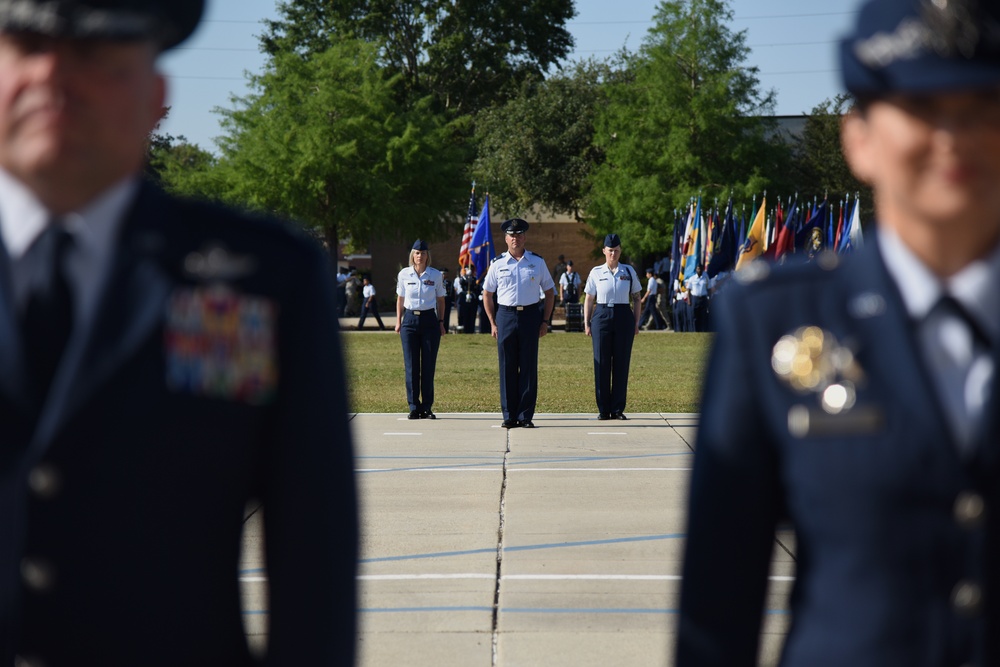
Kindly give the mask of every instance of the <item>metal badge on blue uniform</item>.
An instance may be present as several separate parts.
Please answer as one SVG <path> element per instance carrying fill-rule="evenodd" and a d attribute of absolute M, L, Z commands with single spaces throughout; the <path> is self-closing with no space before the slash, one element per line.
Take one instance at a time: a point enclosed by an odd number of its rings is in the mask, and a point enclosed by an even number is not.
<path fill-rule="evenodd" d="M 267 403 L 272 399 L 277 385 L 278 373 L 276 345 L 277 306 L 271 299 L 241 294 L 226 284 L 177 288 L 169 299 L 165 328 L 166 384 L 173 391 L 255 404 Z"/>
<path fill-rule="evenodd" d="M 812 395 L 817 398 L 821 411 L 798 405 L 790 409 L 788 419 L 790 432 L 798 438 L 813 435 L 859 434 L 876 429 L 881 424 L 881 412 L 872 407 L 855 408 L 858 388 L 865 383 L 865 374 L 851 349 L 837 340 L 832 333 L 815 326 L 806 326 L 782 337 L 773 347 L 771 364 L 776 376 L 799 394 L 805 396 Z"/>

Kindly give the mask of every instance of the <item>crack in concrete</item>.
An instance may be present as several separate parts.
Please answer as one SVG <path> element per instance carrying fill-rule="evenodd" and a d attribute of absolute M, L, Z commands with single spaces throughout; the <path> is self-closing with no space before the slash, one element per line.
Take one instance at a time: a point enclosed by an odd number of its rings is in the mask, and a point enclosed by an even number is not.
<path fill-rule="evenodd" d="M 510 440 L 510 434 L 508 430 L 506 449 L 504 455 L 502 471 L 502 482 L 500 491 L 499 512 L 499 521 L 497 537 L 497 547 L 495 581 L 492 615 L 492 656 L 491 667 L 498 667 L 499 618 L 500 590 L 502 578 L 502 570 L 505 523 L 505 507 L 508 476 L 508 462 L 511 451 Z"/>

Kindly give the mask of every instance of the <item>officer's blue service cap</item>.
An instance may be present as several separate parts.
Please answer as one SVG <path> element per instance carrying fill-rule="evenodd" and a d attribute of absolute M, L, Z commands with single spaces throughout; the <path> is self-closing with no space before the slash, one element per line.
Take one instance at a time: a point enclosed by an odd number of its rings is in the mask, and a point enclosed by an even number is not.
<path fill-rule="evenodd" d="M 915 94 L 973 89 L 1000 86 L 1000 4 L 994 0 L 868 0 L 860 10 L 854 32 L 840 42 L 840 53 L 843 82 L 849 92 L 860 97 L 878 97 L 894 93 Z"/>
<path fill-rule="evenodd" d="M 425 240 L 417 239 L 412 246 L 412 250 L 423 251 L 428 251 L 428 245 Z"/>
<path fill-rule="evenodd" d="M 648 274 L 650 274 L 654 273 L 653 268 L 646 268 L 645 272 Z"/>
<path fill-rule="evenodd" d="M 604 240 L 604 247 L 611 248 L 619 247 L 621 243 L 620 237 L 616 234 L 612 233 L 607 235 Z"/>
<path fill-rule="evenodd" d="M 529 222 L 519 218 L 514 218 L 504 221 L 501 225 L 502 232 L 507 233 L 523 233 L 529 230 Z"/>
<path fill-rule="evenodd" d="M 0 32 L 13 33 L 25 32 L 54 37 L 80 39 L 151 40 L 164 50 L 177 46 L 191 35 L 201 19 L 204 9 L 204 0 L 0 0 Z"/>

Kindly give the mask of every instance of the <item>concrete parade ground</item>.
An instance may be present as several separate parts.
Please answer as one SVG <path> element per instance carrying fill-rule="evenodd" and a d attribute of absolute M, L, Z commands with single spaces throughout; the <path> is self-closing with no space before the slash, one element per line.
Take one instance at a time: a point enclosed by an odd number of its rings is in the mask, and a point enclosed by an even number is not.
<path fill-rule="evenodd" d="M 362 514 L 358 666 L 365 667 L 658 667 L 671 666 L 685 525 L 685 506 L 698 414 L 632 414 L 627 421 L 598 421 L 593 414 L 536 414 L 536 429 L 502 429 L 499 414 L 439 414 L 436 420 L 411 421 L 399 414 L 356 414 L 352 419 Z M 765 615 L 761 665 L 775 665 L 787 625 L 786 601 L 794 572 L 794 546 L 792 536 L 781 532 L 775 542 L 771 587 Z M 244 586 L 246 627 L 252 646 L 266 645 L 267 612 L 257 512 L 247 522 L 245 554 L 240 576 Z"/>

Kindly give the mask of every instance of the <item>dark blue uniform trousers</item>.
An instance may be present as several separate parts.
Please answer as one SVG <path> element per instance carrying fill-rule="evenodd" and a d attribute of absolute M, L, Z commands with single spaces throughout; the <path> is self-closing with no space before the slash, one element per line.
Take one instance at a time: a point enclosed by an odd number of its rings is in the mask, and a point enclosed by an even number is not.
<path fill-rule="evenodd" d="M 596 304 L 591 322 L 591 331 L 594 354 L 595 389 L 598 411 L 603 414 L 614 414 L 624 412 L 626 402 L 629 367 L 635 331 L 634 312 L 630 306 L 622 304 L 612 307 Z"/>
<path fill-rule="evenodd" d="M 539 333 L 542 322 L 542 312 L 537 306 L 527 306 L 522 310 L 510 310 L 499 304 L 497 308 L 498 349 L 500 376 L 500 387 L 501 407 L 504 420 L 528 421 L 533 419 L 537 395 L 537 369 Z"/>
<path fill-rule="evenodd" d="M 434 399 L 434 376 L 437 356 L 441 338 L 439 324 L 435 310 L 423 311 L 419 315 L 405 309 L 400 330 L 405 368 L 407 400 L 411 411 L 431 411 Z"/>

